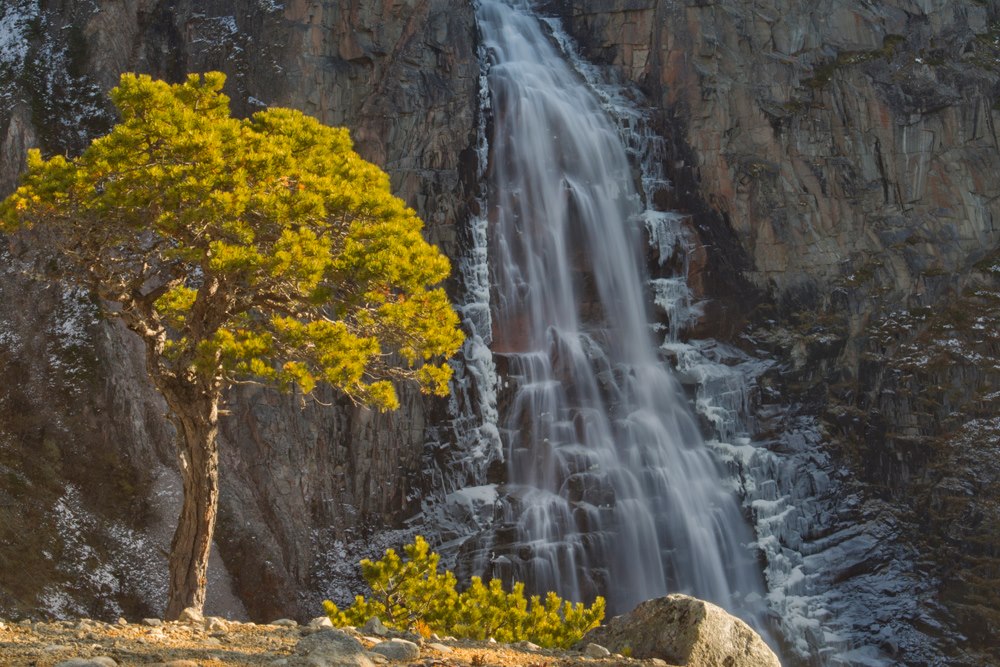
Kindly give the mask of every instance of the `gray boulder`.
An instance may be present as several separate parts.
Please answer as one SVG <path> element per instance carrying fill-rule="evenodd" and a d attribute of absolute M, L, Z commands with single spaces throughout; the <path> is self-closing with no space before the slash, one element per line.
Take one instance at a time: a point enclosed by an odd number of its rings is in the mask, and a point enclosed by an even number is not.
<path fill-rule="evenodd" d="M 393 639 L 379 643 L 372 648 L 371 652 L 380 654 L 391 660 L 404 661 L 409 661 L 416 660 L 420 655 L 420 650 L 416 643 L 401 639 Z"/>
<path fill-rule="evenodd" d="M 641 603 L 632 612 L 613 618 L 608 624 L 589 632 L 579 644 L 596 643 L 614 652 L 630 651 L 633 658 L 661 658 L 671 664 L 692 667 L 781 667 L 779 659 L 758 634 L 744 622 L 715 605 L 686 595 L 673 594 Z"/>
<path fill-rule="evenodd" d="M 204 617 L 201 611 L 194 607 L 189 607 L 184 609 L 178 617 L 178 621 L 185 624 L 201 626 L 204 624 Z"/>
<path fill-rule="evenodd" d="M 364 647 L 359 641 L 342 630 L 336 629 L 323 629 L 300 640 L 296 647 L 296 653 L 304 658 L 295 662 L 296 665 L 303 664 L 312 667 L 374 667 L 372 661 L 367 657 Z"/>
<path fill-rule="evenodd" d="M 310 620 L 307 627 L 314 629 L 332 628 L 334 627 L 329 617 L 324 615 L 325 616 L 316 617 Z"/>
<path fill-rule="evenodd" d="M 388 628 L 384 625 L 378 617 L 372 617 L 362 626 L 361 631 L 366 634 L 371 635 L 375 635 L 381 637 L 385 637 L 389 632 Z"/>
<path fill-rule="evenodd" d="M 583 652 L 585 657 L 597 659 L 610 656 L 610 652 L 607 648 L 595 643 L 588 643 L 585 647 Z"/>
<path fill-rule="evenodd" d="M 101 656 L 92 658 L 75 658 L 57 663 L 55 667 L 117 667 L 118 663 L 109 657 Z"/>

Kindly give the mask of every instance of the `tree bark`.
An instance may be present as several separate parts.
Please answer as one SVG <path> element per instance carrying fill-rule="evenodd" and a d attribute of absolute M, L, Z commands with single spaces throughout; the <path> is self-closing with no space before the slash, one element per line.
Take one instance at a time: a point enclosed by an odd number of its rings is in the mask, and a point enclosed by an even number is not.
<path fill-rule="evenodd" d="M 168 563 L 169 569 L 168 600 L 165 615 L 166 620 L 175 620 L 186 607 L 193 607 L 201 611 L 206 599 L 207 568 L 218 508 L 219 490 L 218 450 L 216 440 L 218 428 L 218 392 L 211 389 L 199 391 L 193 387 L 185 387 L 178 391 L 176 387 L 163 392 L 171 411 L 170 416 L 177 430 L 178 461 L 183 483 L 183 503 L 171 546 Z"/>

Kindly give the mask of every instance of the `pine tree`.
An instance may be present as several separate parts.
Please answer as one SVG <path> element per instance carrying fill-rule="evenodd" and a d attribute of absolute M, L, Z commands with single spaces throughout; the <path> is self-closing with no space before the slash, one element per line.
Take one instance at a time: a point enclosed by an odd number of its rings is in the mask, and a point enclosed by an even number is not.
<path fill-rule="evenodd" d="M 544 647 L 570 647 L 601 622 L 605 612 L 605 600 L 599 595 L 591 606 L 562 600 L 555 592 L 548 592 L 544 599 L 537 595 L 525 599 L 523 582 L 515 582 L 508 593 L 499 578 L 483 583 L 480 577 L 472 577 L 469 586 L 460 593 L 456 590 L 457 580 L 451 571 L 438 572 L 440 556 L 432 551 L 424 538 L 417 536 L 413 543 L 404 546 L 405 560 L 393 549 L 386 550 L 384 557 L 377 561 L 365 559 L 360 562 L 362 575 L 373 593 L 368 597 L 356 596 L 353 604 L 342 611 L 331 601 L 323 601 L 324 609 L 334 626 L 360 626 L 376 616 L 388 627 L 402 631 L 423 629 L 444 635 L 481 640 L 492 638 L 502 642 L 530 641 Z"/>
<path fill-rule="evenodd" d="M 393 381 L 414 380 L 426 391 L 446 395 L 451 369 L 442 361 L 455 352 L 463 339 L 444 290 L 434 287 L 449 274 L 448 260 L 422 238 L 419 217 L 390 193 L 387 175 L 354 153 L 347 130 L 328 127 L 296 111 L 276 107 L 242 120 L 231 118 L 222 73 L 206 73 L 174 85 L 126 73 L 111 94 L 122 121 L 73 160 L 58 155 L 47 160 L 33 149 L 20 187 L 0 205 L 0 221 L 6 231 L 19 234 L 28 246 L 48 254 L 54 277 L 93 290 L 106 314 L 119 319 L 144 342 L 147 373 L 165 400 L 178 435 L 177 455 L 184 488 L 183 506 L 171 547 L 167 618 L 176 618 L 185 607 L 203 607 L 206 571 L 219 494 L 216 434 L 222 392 L 234 381 L 249 379 L 308 392 L 325 381 L 356 401 L 387 409 L 399 407 Z"/>

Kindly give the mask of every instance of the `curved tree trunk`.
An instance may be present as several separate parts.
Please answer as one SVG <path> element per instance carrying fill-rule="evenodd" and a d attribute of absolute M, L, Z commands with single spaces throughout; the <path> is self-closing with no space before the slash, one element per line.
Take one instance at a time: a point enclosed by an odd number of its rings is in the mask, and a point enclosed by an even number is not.
<path fill-rule="evenodd" d="M 184 608 L 193 607 L 201 611 L 205 602 L 208 560 L 215 527 L 219 496 L 218 450 L 216 440 L 218 425 L 218 394 L 209 390 L 193 400 L 170 400 L 179 398 L 165 391 L 172 414 L 171 418 L 177 429 L 178 462 L 183 483 L 183 503 L 168 559 L 169 571 L 168 599 L 165 618 L 169 620 L 177 619 Z"/>

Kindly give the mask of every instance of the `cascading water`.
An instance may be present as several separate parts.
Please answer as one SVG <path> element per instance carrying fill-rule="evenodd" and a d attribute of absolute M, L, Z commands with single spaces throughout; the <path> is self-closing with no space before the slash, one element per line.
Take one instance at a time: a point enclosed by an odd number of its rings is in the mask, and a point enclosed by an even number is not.
<path fill-rule="evenodd" d="M 477 12 L 488 60 L 493 119 L 488 193 L 491 236 L 493 351 L 500 377 L 500 429 L 509 468 L 503 503 L 506 511 L 491 543 L 481 550 L 491 555 L 493 574 L 523 579 L 536 591 L 553 590 L 578 601 L 604 594 L 612 613 L 627 611 L 639 601 L 670 592 L 686 592 L 712 601 L 749 618 L 763 591 L 762 577 L 748 546 L 754 538 L 707 448 L 676 380 L 661 359 L 648 322 L 649 281 L 642 271 L 643 202 L 619 134 L 580 75 L 568 65 L 552 38 L 526 6 L 495 0 L 481 0 Z"/>

